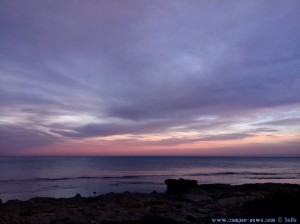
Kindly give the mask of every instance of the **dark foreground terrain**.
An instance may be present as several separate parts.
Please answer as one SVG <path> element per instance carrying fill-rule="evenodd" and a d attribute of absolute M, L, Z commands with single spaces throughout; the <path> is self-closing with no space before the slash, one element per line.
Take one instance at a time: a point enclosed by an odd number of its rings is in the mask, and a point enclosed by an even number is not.
<path fill-rule="evenodd" d="M 282 224 L 290 221 L 294 223 L 299 223 L 300 205 L 300 185 L 267 183 L 265 184 L 247 184 L 235 186 L 221 184 L 197 185 L 197 181 L 178 179 L 180 180 L 166 180 L 167 190 L 165 193 L 160 193 L 152 192 L 151 194 L 143 193 L 111 193 L 94 197 L 85 198 L 78 195 L 73 198 L 64 199 L 44 198 L 34 198 L 27 201 L 11 200 L 5 203 L 0 204 L 0 224 L 13 223 L 60 224 L 86 223 L 91 224 L 101 223 L 105 224 L 114 223 L 129 223 L 133 224 L 144 223 L 220 223 L 250 223 L 277 222 L 282 220 Z"/>

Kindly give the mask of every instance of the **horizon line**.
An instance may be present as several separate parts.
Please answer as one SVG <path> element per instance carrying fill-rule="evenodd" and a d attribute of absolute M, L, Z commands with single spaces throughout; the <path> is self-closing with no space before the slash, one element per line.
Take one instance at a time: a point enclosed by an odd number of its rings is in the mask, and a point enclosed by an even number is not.
<path fill-rule="evenodd" d="M 0 158 L 9 157 L 21 157 L 25 158 L 32 157 L 199 157 L 222 158 L 233 158 L 231 157 L 238 158 L 300 158 L 300 154 L 299 156 L 221 156 L 223 155 L 215 156 L 210 156 L 192 155 L 0 155 Z"/>

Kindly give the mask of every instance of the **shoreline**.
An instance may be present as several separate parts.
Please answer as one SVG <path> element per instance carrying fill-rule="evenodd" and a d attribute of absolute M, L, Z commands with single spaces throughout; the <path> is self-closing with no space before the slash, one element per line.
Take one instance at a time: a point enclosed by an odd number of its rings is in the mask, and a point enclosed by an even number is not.
<path fill-rule="evenodd" d="M 139 223 L 212 223 L 213 218 L 268 218 L 276 220 L 280 217 L 294 218 L 300 222 L 298 215 L 300 208 L 300 185 L 294 184 L 272 183 L 235 185 L 219 184 L 206 184 L 198 185 L 197 181 L 180 179 L 176 180 L 170 179 L 165 181 L 167 187 L 167 191 L 163 193 L 151 192 L 153 193 L 131 193 L 129 192 L 104 194 L 93 197 L 81 197 L 78 193 L 75 197 L 69 198 L 60 198 L 38 197 L 26 201 L 16 200 L 11 200 L 0 204 L 0 224 L 13 223 L 57 223 Z"/>

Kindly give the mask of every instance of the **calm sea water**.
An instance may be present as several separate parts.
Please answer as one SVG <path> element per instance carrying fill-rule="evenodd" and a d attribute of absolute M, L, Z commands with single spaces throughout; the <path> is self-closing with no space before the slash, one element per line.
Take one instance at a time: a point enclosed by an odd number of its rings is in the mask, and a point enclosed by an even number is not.
<path fill-rule="evenodd" d="M 112 192 L 121 192 L 125 191 L 138 192 L 150 192 L 154 190 L 161 192 L 165 190 L 164 180 L 170 178 L 181 178 L 196 179 L 200 184 L 215 183 L 239 184 L 250 183 L 263 183 L 267 182 L 280 183 L 293 183 L 300 184 L 300 158 L 251 158 L 221 157 L 34 157 L 30 158 L 2 157 L 0 160 L 0 198 L 4 201 L 12 199 L 18 199 L 25 200 L 36 196 L 49 197 L 72 197 L 79 192 L 83 196 L 89 196 Z"/>

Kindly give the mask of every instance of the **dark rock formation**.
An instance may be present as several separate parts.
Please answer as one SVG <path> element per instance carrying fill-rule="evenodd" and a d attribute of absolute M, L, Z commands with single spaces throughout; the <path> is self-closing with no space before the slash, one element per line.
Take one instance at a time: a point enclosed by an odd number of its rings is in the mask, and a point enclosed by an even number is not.
<path fill-rule="evenodd" d="M 81 198 L 81 196 L 78 192 L 75 196 L 75 198 Z"/>
<path fill-rule="evenodd" d="M 186 192 L 188 189 L 197 187 L 197 181 L 195 180 L 190 180 L 182 179 L 180 178 L 179 180 L 173 179 L 169 179 L 165 180 L 166 186 L 167 184 L 167 189 L 166 193 L 175 194 L 180 194 Z"/>
<path fill-rule="evenodd" d="M 290 217 L 295 218 L 299 223 L 300 199 L 300 185 L 284 184 L 250 184 L 233 186 L 221 184 L 199 185 L 195 185 L 195 181 L 183 180 L 166 180 L 168 187 L 168 193 L 158 193 L 154 194 L 138 193 L 111 193 L 94 197 L 78 197 L 57 199 L 51 198 L 34 198 L 27 201 L 11 200 L 5 203 L 0 204 L 0 224 L 20 223 L 39 224 L 41 223 L 46 224 L 77 224 L 81 223 L 102 224 L 122 223 L 131 224 L 148 224 L 153 223 L 157 224 L 212 223 L 212 219 L 219 218 L 258 218 L 263 217 L 267 218 Z"/>
<path fill-rule="evenodd" d="M 246 215 L 251 217 L 255 216 L 268 218 L 266 217 L 292 217 L 296 214 L 300 215 L 300 192 L 295 191 L 287 191 L 279 189 L 271 194 L 267 194 L 265 197 L 247 204 L 246 211 L 247 209 Z M 299 218 L 298 220 L 299 224 L 300 222 Z"/>

